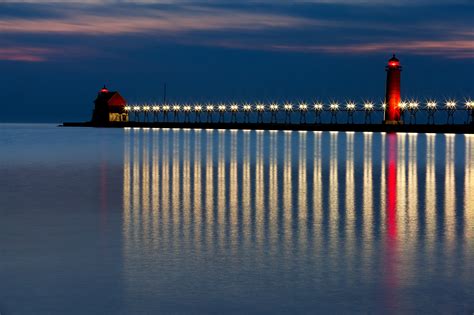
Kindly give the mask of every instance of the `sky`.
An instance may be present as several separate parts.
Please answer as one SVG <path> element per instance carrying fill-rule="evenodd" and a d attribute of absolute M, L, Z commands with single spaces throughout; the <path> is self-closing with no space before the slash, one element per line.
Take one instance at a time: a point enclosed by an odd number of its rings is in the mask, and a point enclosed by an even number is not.
<path fill-rule="evenodd" d="M 112 90 L 117 90 L 131 103 L 160 102 L 163 96 L 163 83 L 167 84 L 168 100 L 175 102 L 260 101 L 348 101 L 383 100 L 386 74 L 384 68 L 388 59 L 395 53 L 402 63 L 402 98 L 422 100 L 435 99 L 441 102 L 453 97 L 461 103 L 468 98 L 474 98 L 474 36 L 474 1 L 454 0 L 296 0 L 243 0 L 239 1 L 219 0 L 114 0 L 52 1 L 30 0 L 20 1 L 0 0 L 0 122 L 56 122 L 89 120 L 98 90 L 105 84 Z"/>

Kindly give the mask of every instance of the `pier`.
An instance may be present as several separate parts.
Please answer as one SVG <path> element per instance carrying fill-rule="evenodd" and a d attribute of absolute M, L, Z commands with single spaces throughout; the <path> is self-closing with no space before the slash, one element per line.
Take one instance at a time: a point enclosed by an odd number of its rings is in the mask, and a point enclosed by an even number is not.
<path fill-rule="evenodd" d="M 70 126 L 150 128 L 194 128 L 217 129 L 290 130 L 325 131 L 390 132 L 455 133 L 473 133 L 474 125 L 474 101 L 466 97 L 462 103 L 450 98 L 440 103 L 432 99 L 421 102 L 415 99 L 401 99 L 401 75 L 402 67 L 398 58 L 394 54 L 385 67 L 387 75 L 385 100 L 381 104 L 371 101 L 364 101 L 359 104 L 351 100 L 343 103 L 336 101 L 324 102 L 300 102 L 295 104 L 291 102 L 279 103 L 275 102 L 267 103 L 258 102 L 254 103 L 221 103 L 191 104 L 169 103 L 164 99 L 162 103 L 128 104 L 117 91 L 109 91 L 105 86 L 98 92 L 91 122 L 77 123 L 64 123 L 63 126 Z"/>
<path fill-rule="evenodd" d="M 177 104 L 156 104 L 128 105 L 123 108 L 128 117 L 127 121 L 93 122 L 76 123 L 66 122 L 61 126 L 70 127 L 160 128 L 192 128 L 215 129 L 290 130 L 321 131 L 390 132 L 456 133 L 474 133 L 474 101 L 466 101 L 462 104 L 451 100 L 441 104 L 433 101 L 429 101 L 423 104 L 413 101 L 400 103 L 401 115 L 401 120 L 399 124 L 383 124 L 383 118 L 385 114 L 384 103 L 377 108 L 373 102 L 366 102 L 360 105 L 353 102 L 348 102 L 343 105 L 336 102 L 325 104 L 319 102 L 314 104 L 302 103 L 295 105 L 288 103 L 283 104 L 243 103 L 195 105 Z"/>

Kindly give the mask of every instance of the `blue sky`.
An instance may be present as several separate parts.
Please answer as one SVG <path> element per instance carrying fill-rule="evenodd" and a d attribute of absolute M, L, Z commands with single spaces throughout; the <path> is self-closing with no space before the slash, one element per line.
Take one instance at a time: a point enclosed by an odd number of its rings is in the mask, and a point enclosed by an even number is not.
<path fill-rule="evenodd" d="M 85 0 L 80 2 L 68 1 L 0 1 L 0 96 L 3 104 L 0 121 L 41 121 L 84 120 L 89 118 L 93 100 L 99 88 L 105 83 L 112 89 L 118 90 L 131 102 L 158 101 L 162 96 L 162 83 L 167 82 L 170 100 L 185 102 L 203 101 L 338 100 L 381 100 L 384 93 L 385 63 L 395 51 L 403 64 L 402 91 L 403 97 L 420 99 L 431 98 L 443 99 L 473 97 L 474 45 L 474 3 L 470 1 L 416 0 L 388 1 L 382 0 L 350 1 L 346 0 L 270 1 L 153 1 Z"/>

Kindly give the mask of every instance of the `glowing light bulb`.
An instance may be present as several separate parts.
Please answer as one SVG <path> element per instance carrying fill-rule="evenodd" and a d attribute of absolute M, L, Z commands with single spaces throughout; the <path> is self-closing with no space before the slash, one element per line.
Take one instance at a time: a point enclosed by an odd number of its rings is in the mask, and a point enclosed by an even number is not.
<path fill-rule="evenodd" d="M 373 110 L 374 108 L 374 103 L 370 102 L 366 102 L 365 104 L 364 102 L 364 109 L 367 110 Z M 385 105 L 384 103 L 382 106 Z"/>
<path fill-rule="evenodd" d="M 432 101 L 428 101 L 427 104 L 427 108 L 430 109 L 435 109 L 437 106 L 436 102 Z"/>
<path fill-rule="evenodd" d="M 207 111 L 210 112 L 214 111 L 214 106 L 212 105 L 207 105 L 206 108 Z"/>
<path fill-rule="evenodd" d="M 399 108 L 403 110 L 407 108 L 408 105 L 407 102 L 403 102 L 403 101 L 399 103 Z"/>
<path fill-rule="evenodd" d="M 196 105 L 195 104 L 194 109 L 196 112 L 201 112 L 202 110 L 202 106 L 200 105 Z"/>
<path fill-rule="evenodd" d="M 300 111 L 306 111 L 308 108 L 307 104 L 305 103 L 301 103 L 299 106 Z"/>
<path fill-rule="evenodd" d="M 257 104 L 256 107 L 257 110 L 260 111 L 264 111 L 265 107 L 263 104 Z"/>
<path fill-rule="evenodd" d="M 417 109 L 419 105 L 419 103 L 415 101 L 411 101 L 408 106 L 409 106 L 410 109 Z"/>
<path fill-rule="evenodd" d="M 466 108 L 470 109 L 474 109 L 474 101 L 468 100 L 465 104 Z"/>
<path fill-rule="evenodd" d="M 234 103 L 234 105 L 233 103 L 230 107 L 231 111 L 236 112 L 238 111 L 238 105 Z"/>
<path fill-rule="evenodd" d="M 292 104 L 288 103 L 287 102 L 284 106 L 284 108 L 286 111 L 290 111 L 294 109 L 293 108 Z"/>
<path fill-rule="evenodd" d="M 348 102 L 346 106 L 347 109 L 350 110 L 355 110 L 356 108 L 356 104 L 353 102 Z"/>
<path fill-rule="evenodd" d="M 315 103 L 314 105 L 314 109 L 317 111 L 322 111 L 323 109 L 323 104 L 321 103 Z"/>
<path fill-rule="evenodd" d="M 331 103 L 330 105 L 330 109 L 333 111 L 337 111 L 339 108 L 339 104 L 337 103 Z"/>
<path fill-rule="evenodd" d="M 131 107 L 129 106 L 125 106 L 124 109 L 124 111 L 129 112 L 131 109 Z"/>
<path fill-rule="evenodd" d="M 278 111 L 278 105 L 274 103 L 273 103 L 271 104 L 270 105 L 270 110 L 274 111 Z"/>
<path fill-rule="evenodd" d="M 446 107 L 449 109 L 455 109 L 456 107 L 456 102 L 451 100 L 446 102 Z"/>
<path fill-rule="evenodd" d="M 140 111 L 140 106 L 134 106 L 133 109 L 135 111 Z"/>
<path fill-rule="evenodd" d="M 244 111 L 247 111 L 248 112 L 252 110 L 252 109 L 251 105 L 246 103 L 243 107 Z"/>

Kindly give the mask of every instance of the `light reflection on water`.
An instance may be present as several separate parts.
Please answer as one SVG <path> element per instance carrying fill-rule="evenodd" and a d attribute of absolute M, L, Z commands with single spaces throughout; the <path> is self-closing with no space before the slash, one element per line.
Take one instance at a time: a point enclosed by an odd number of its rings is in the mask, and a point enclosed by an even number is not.
<path fill-rule="evenodd" d="M 469 222 L 469 226 L 465 230 L 465 238 L 470 240 L 474 239 L 474 229 L 472 225 L 474 221 L 474 199 L 472 193 L 474 186 L 474 167 L 472 164 L 474 160 L 474 136 L 470 135 L 466 136 L 465 161 L 469 161 L 470 165 L 466 168 L 465 172 L 464 191 L 464 222 Z"/>
<path fill-rule="evenodd" d="M 278 132 L 148 129 L 57 128 L 53 126 L 26 125 L 22 127 L 0 126 L 0 229 L 2 233 L 0 240 L 0 314 L 25 314 L 252 313 L 388 313 L 471 314 L 474 310 L 474 137 L 459 135 L 299 132 Z"/>
<path fill-rule="evenodd" d="M 468 136 L 403 134 L 231 131 L 154 129 L 150 130 L 126 130 L 124 138 L 123 193 L 123 243 L 124 277 L 129 295 L 146 301 L 169 286 L 187 298 L 201 296 L 200 290 L 219 287 L 221 291 L 211 290 L 210 295 L 217 298 L 234 297 L 234 310 L 252 309 L 253 303 L 240 301 L 254 297 L 260 303 L 279 303 L 288 307 L 294 306 L 293 300 L 281 301 L 282 294 L 300 298 L 302 307 L 318 307 L 326 311 L 372 311 L 391 310 L 396 312 L 470 310 L 472 301 L 474 245 L 474 153 L 474 137 Z M 434 302 L 426 298 L 440 295 L 445 285 L 455 288 L 457 296 L 447 295 Z M 455 141 L 465 142 L 464 162 L 459 156 Z M 360 298 L 360 304 L 354 305 L 351 298 Z M 272 309 L 260 305 L 259 311 Z"/>

